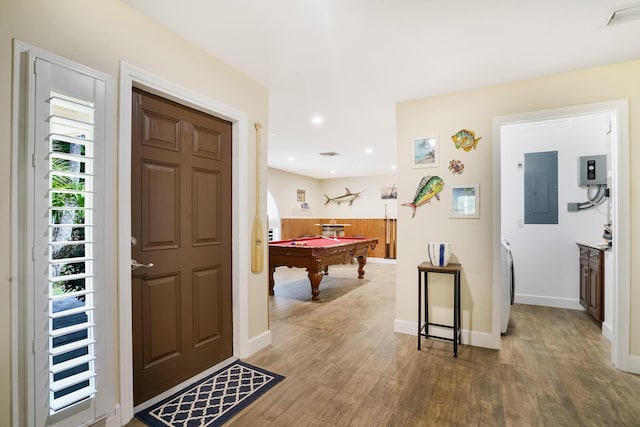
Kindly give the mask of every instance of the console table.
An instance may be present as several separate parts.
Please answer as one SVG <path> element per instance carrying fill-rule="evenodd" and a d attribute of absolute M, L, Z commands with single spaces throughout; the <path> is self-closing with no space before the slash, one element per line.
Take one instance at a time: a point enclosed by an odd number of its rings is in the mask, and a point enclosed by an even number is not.
<path fill-rule="evenodd" d="M 453 347 L 454 357 L 457 357 L 458 344 L 462 344 L 461 339 L 460 288 L 460 274 L 462 267 L 460 263 L 450 263 L 446 266 L 442 267 L 433 266 L 430 262 L 423 262 L 418 267 L 418 350 L 421 350 L 421 337 L 434 338 L 453 342 Z M 428 289 L 428 273 L 440 273 L 453 275 L 454 300 L 453 315 L 453 325 L 447 325 L 429 322 Z M 435 326 L 453 329 L 453 338 L 444 337 L 433 335 L 429 333 L 429 326 Z M 422 306 L 421 302 L 424 302 L 424 319 L 422 316 Z M 422 301 L 422 294 L 424 290 L 424 300 Z"/>

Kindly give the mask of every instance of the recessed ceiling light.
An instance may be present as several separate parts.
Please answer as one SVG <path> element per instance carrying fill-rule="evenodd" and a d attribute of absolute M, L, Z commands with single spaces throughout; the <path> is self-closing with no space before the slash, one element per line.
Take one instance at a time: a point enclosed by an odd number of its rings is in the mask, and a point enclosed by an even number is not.
<path fill-rule="evenodd" d="M 396 170 L 397 169 L 397 165 L 392 165 L 391 168 L 392 170 Z"/>
<path fill-rule="evenodd" d="M 295 158 L 293 157 L 290 157 L 289 156 L 288 161 L 292 162 L 295 161 Z"/>
<path fill-rule="evenodd" d="M 369 154 L 373 153 L 373 149 L 371 148 L 366 148 L 365 151 L 365 153 Z"/>
<path fill-rule="evenodd" d="M 323 123 L 323 117 L 319 116 L 313 116 L 311 120 L 313 124 L 318 125 Z"/>
<path fill-rule="evenodd" d="M 330 174 L 334 174 L 337 172 L 334 170 L 330 170 Z"/>

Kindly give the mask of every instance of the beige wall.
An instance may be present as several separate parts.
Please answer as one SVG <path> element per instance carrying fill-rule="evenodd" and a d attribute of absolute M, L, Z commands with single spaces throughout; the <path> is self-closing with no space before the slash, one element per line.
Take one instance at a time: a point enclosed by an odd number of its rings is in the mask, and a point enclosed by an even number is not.
<path fill-rule="evenodd" d="M 271 193 L 277 205 L 278 211 L 280 218 L 311 217 L 317 217 L 321 216 L 322 199 L 321 190 L 321 180 L 292 173 L 272 168 L 268 168 L 268 189 Z M 309 210 L 304 212 L 301 208 L 301 202 L 297 201 L 297 189 L 305 190 L 305 201 L 309 206 Z"/>
<path fill-rule="evenodd" d="M 463 327 L 479 333 L 490 333 L 492 308 L 492 218 L 493 214 L 492 167 L 494 144 L 492 136 L 492 118 L 497 116 L 620 99 L 629 99 L 630 135 L 630 164 L 640 161 L 640 152 L 633 143 L 640 140 L 640 61 L 625 63 L 555 75 L 452 94 L 399 103 L 397 107 L 397 125 L 398 159 L 411 159 L 411 138 L 434 135 L 439 139 L 441 156 L 439 169 L 412 169 L 408 160 L 398 165 L 398 202 L 403 203 L 411 200 L 420 177 L 426 174 L 436 174 L 444 178 L 445 184 L 442 200 L 419 208 L 414 219 L 399 206 L 398 225 L 398 251 L 396 311 L 398 320 L 417 322 L 416 299 L 417 295 L 416 266 L 426 258 L 425 242 L 436 240 L 451 241 L 453 254 L 464 266 L 462 285 Z M 464 183 L 479 183 L 481 187 L 481 219 L 449 219 L 450 186 Z M 631 264 L 631 354 L 640 355 L 640 267 L 635 263 Z M 450 137 L 462 128 L 472 129 L 481 139 L 476 150 L 469 152 L 455 149 Z M 437 301 L 436 315 L 448 320 L 450 303 L 449 290 L 442 284 L 435 290 Z M 640 230 L 632 220 L 631 233 L 631 260 L 640 248 Z M 460 159 L 466 164 L 463 176 L 454 176 L 446 169 L 450 159 Z M 631 194 L 637 194 L 639 185 L 637 169 L 631 167 Z M 640 216 L 640 198 L 630 200 L 631 218 Z"/>
<path fill-rule="evenodd" d="M 385 206 L 386 204 L 388 217 L 395 218 L 397 210 L 396 200 L 384 200 L 380 198 L 381 188 L 394 185 L 397 179 L 395 175 L 383 175 L 327 179 L 316 179 L 275 169 L 269 167 L 268 178 L 268 189 L 272 194 L 278 207 L 280 218 L 310 217 L 317 218 L 385 218 Z M 350 207 L 348 201 L 340 204 L 332 203 L 325 205 L 326 199 L 325 194 L 332 198 L 345 194 L 345 188 L 349 188 L 353 192 L 362 192 Z M 305 190 L 306 201 L 310 208 L 308 215 L 300 215 L 300 203 L 296 198 L 296 189 Z"/>
<path fill-rule="evenodd" d="M 348 202 L 344 202 L 339 205 L 336 203 L 323 204 L 327 201 L 322 194 L 322 205 L 319 210 L 323 218 L 385 218 L 385 205 L 388 218 L 395 218 L 397 210 L 396 205 L 396 200 L 390 199 L 381 199 L 381 191 L 382 187 L 390 187 L 396 184 L 396 175 L 378 175 L 374 176 L 327 179 L 321 181 L 321 192 L 332 198 L 346 194 L 345 188 L 349 188 L 352 193 L 362 192 L 350 207 Z"/>
<path fill-rule="evenodd" d="M 116 88 L 120 61 L 125 61 L 172 82 L 248 114 L 249 160 L 238 172 L 248 177 L 248 193 L 246 199 L 239 202 L 243 206 L 253 206 L 255 190 L 254 177 L 255 154 L 253 121 L 258 121 L 266 125 L 268 112 L 268 89 L 183 40 L 172 33 L 159 27 L 117 0 L 98 0 L 89 2 L 82 0 L 30 0 L 12 1 L 2 0 L 0 18 L 0 114 L 2 119 L 0 143 L 5 153 L 0 159 L 0 220 L 3 236 L 10 236 L 10 187 L 11 113 L 12 39 L 16 38 L 33 45 L 107 73 L 114 77 Z M 11 256 L 9 239 L 5 238 L 0 245 L 0 426 L 10 425 L 10 402 L 11 392 L 10 369 L 10 262 Z M 248 311 L 250 315 L 249 336 L 253 337 L 267 330 L 267 298 L 266 293 L 251 293 Z M 266 273 L 258 275 L 249 274 L 248 289 L 262 289 L 266 279 Z M 113 135 L 117 135 L 117 121 L 112 122 Z M 263 169 L 262 182 L 266 182 L 266 168 Z M 269 132 L 265 125 L 262 131 L 265 136 Z M 249 230 L 251 224 L 239 224 Z M 246 260 L 246 269 L 250 268 L 250 261 Z M 266 207 L 266 197 L 261 201 Z M 251 222 L 252 213 L 247 216 Z"/>

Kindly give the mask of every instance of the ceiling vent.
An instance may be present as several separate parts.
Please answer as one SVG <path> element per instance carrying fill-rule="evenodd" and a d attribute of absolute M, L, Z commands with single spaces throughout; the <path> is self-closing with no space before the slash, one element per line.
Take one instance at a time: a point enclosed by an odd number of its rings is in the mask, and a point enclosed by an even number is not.
<path fill-rule="evenodd" d="M 332 157 L 337 156 L 340 154 L 336 152 L 324 152 L 322 153 L 318 153 L 322 156 L 327 157 Z"/>
<path fill-rule="evenodd" d="M 636 2 L 634 3 L 619 7 L 610 11 L 605 20 L 606 25 L 609 26 L 622 23 L 640 19 L 640 2 Z"/>

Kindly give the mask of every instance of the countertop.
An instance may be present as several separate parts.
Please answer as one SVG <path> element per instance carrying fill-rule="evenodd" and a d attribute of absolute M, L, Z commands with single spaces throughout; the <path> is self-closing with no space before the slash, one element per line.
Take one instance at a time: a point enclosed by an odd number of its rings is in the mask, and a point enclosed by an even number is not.
<path fill-rule="evenodd" d="M 575 244 L 588 247 L 599 250 L 607 251 L 611 250 L 611 247 L 605 242 L 585 242 L 579 241 Z"/>

